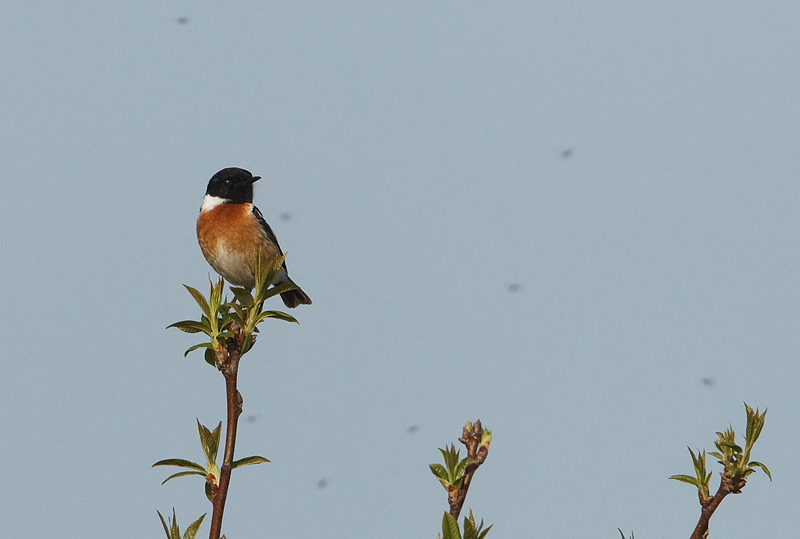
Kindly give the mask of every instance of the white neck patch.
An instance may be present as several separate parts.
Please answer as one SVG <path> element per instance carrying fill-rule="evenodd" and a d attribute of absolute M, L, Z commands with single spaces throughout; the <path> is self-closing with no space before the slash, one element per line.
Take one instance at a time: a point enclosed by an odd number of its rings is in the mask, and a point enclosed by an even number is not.
<path fill-rule="evenodd" d="M 200 212 L 208 211 L 224 203 L 228 202 L 228 200 L 223 198 L 218 197 L 206 194 L 203 200 Z"/>

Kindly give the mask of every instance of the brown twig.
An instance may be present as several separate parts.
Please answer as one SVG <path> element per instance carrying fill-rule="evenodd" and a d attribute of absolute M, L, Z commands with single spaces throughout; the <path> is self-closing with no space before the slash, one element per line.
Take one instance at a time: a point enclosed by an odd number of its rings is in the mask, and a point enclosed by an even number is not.
<path fill-rule="evenodd" d="M 458 440 L 466 446 L 469 460 L 464 472 L 463 479 L 458 489 L 452 488 L 448 493 L 448 499 L 450 507 L 450 514 L 457 520 L 461 511 L 473 476 L 478 467 L 483 464 L 488 454 L 488 446 L 482 444 L 483 429 L 479 420 L 473 424 L 469 423 L 463 428 L 462 437 Z"/>
<path fill-rule="evenodd" d="M 721 480 L 719 488 L 716 494 L 712 497 L 705 500 L 701 500 L 702 509 L 700 518 L 696 527 L 690 538 L 691 539 L 705 539 L 708 535 L 709 522 L 711 517 L 724 498 L 729 494 L 739 494 L 744 486 L 746 482 L 745 478 L 738 476 L 731 477 L 728 471 L 726 470 L 721 473 Z"/>
<path fill-rule="evenodd" d="M 231 475 L 239 416 L 241 415 L 243 402 L 242 397 L 237 388 L 238 367 L 245 335 L 235 323 L 230 327 L 236 336 L 229 339 L 226 347 L 216 350 L 217 365 L 226 380 L 227 415 L 226 435 L 224 457 L 220 472 L 219 483 L 214 493 L 213 510 L 209 539 L 220 539 L 222 521 Z"/>

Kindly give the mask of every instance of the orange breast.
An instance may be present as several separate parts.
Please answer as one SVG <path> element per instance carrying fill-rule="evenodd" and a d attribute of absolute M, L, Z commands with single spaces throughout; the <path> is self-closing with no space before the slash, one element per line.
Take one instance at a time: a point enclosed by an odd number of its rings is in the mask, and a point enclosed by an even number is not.
<path fill-rule="evenodd" d="M 233 284 L 247 288 L 253 288 L 256 262 L 259 252 L 263 253 L 269 260 L 280 256 L 278 250 L 268 238 L 260 225 L 253 215 L 251 204 L 222 204 L 200 214 L 197 223 L 197 238 L 204 256 L 217 273 Z"/>

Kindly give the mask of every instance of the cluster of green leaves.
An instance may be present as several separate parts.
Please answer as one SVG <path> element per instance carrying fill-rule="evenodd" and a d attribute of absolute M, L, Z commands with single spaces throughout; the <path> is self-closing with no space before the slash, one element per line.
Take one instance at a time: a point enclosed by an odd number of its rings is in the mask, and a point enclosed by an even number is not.
<path fill-rule="evenodd" d="M 451 444 L 444 449 L 438 448 L 444 458 L 444 465 L 437 463 L 429 465 L 432 472 L 448 492 L 460 488 L 464 476 L 464 472 L 468 464 L 469 457 L 460 460 L 460 451 L 455 449 L 455 444 Z"/>
<path fill-rule="evenodd" d="M 444 459 L 444 465 L 436 463 L 429 465 L 432 472 L 437 478 L 448 493 L 460 488 L 463 481 L 465 471 L 468 465 L 473 462 L 473 457 L 468 454 L 464 459 L 460 459 L 460 451 L 455 449 L 455 444 L 451 444 L 444 449 L 438 448 Z M 492 435 L 488 429 L 482 429 L 480 443 L 480 447 L 486 450 L 490 446 Z M 473 425 L 470 421 L 465 428 L 465 432 L 472 430 Z"/>
<path fill-rule="evenodd" d="M 471 510 L 468 518 L 465 516 L 463 524 L 464 531 L 463 536 L 455 518 L 449 513 L 445 511 L 442 524 L 443 534 L 438 538 L 445 539 L 484 539 L 493 525 L 483 529 L 483 519 L 477 527 Z"/>
<path fill-rule="evenodd" d="M 191 524 L 188 527 L 182 537 L 177 523 L 174 507 L 173 509 L 173 514 L 170 525 L 168 525 L 161 513 L 157 511 L 164 529 L 167 539 L 194 539 L 205 516 L 205 514 Z"/>
<path fill-rule="evenodd" d="M 224 348 L 227 339 L 235 337 L 233 329 L 234 322 L 244 335 L 241 352 L 242 356 L 251 349 L 254 342 L 253 334 L 258 332 L 257 326 L 267 318 L 274 318 L 290 322 L 298 323 L 294 317 L 282 311 L 263 311 L 264 302 L 270 298 L 296 288 L 293 284 L 287 283 L 276 286 L 270 286 L 284 261 L 285 255 L 271 265 L 267 265 L 259 255 L 256 270 L 256 286 L 254 291 L 232 286 L 230 289 L 234 296 L 234 301 L 223 301 L 224 280 L 220 279 L 216 284 L 210 282 L 210 292 L 207 298 L 195 288 L 184 285 L 200 307 L 203 313 L 200 320 L 185 320 L 169 325 L 188 333 L 204 333 L 209 337 L 209 341 L 194 345 L 185 352 L 185 356 L 196 349 L 205 348 L 205 361 L 216 367 L 218 351 Z"/>
<path fill-rule="evenodd" d="M 464 480 L 465 470 L 473 459 L 469 454 L 461 460 L 460 451 L 455 448 L 455 444 L 451 444 L 444 449 L 438 448 L 444 459 L 444 465 L 437 463 L 428 465 L 432 472 L 447 491 L 449 495 L 460 489 Z M 444 513 L 442 524 L 442 535 L 437 536 L 441 539 L 484 539 L 492 525 L 483 530 L 483 521 L 477 526 L 471 510 L 469 516 L 464 518 L 463 529 L 463 536 L 455 517 L 449 512 Z M 491 440 L 491 434 L 488 430 L 484 430 L 481 439 L 481 445 L 488 447 Z M 472 430 L 472 424 L 468 422 L 466 430 Z"/>
<path fill-rule="evenodd" d="M 202 448 L 206 458 L 206 466 L 184 459 L 167 459 L 157 462 L 152 466 L 174 466 L 188 469 L 189 471 L 178 472 L 165 479 L 162 484 L 172 479 L 183 476 L 198 475 L 206 478 L 205 487 L 206 496 L 213 503 L 212 483 L 215 486 L 219 484 L 220 470 L 216 463 L 221 435 L 221 421 L 213 432 L 197 421 L 198 429 Z M 251 465 L 270 462 L 267 458 L 259 456 L 252 456 L 237 460 L 232 463 L 232 469 L 247 465 Z"/>
<path fill-rule="evenodd" d="M 695 472 L 695 477 L 684 475 L 674 475 L 669 478 L 697 486 L 700 499 L 704 504 L 710 497 L 709 484 L 712 474 L 711 472 L 706 473 L 706 452 L 698 450 L 697 457 L 690 447 L 688 448 L 692 458 Z"/>
<path fill-rule="evenodd" d="M 747 419 L 744 450 L 735 443 L 735 434 L 731 426 L 724 432 L 717 432 L 718 438 L 715 444 L 719 451 L 708 453 L 719 460 L 732 477 L 747 477 L 756 471 L 755 467 L 761 468 L 771 480 L 771 474 L 763 463 L 756 461 L 750 461 L 751 450 L 760 435 L 764 425 L 766 412 L 760 415 L 758 409 L 754 410 L 745 403 Z"/>
<path fill-rule="evenodd" d="M 731 478 L 745 478 L 756 471 L 756 467 L 761 468 L 771 480 L 771 475 L 768 469 L 763 463 L 750 460 L 750 455 L 753 447 L 760 435 L 764 425 L 767 410 L 760 414 L 758 408 L 754 410 L 745 403 L 747 419 L 744 449 L 735 443 L 735 433 L 731 425 L 725 432 L 717 432 L 718 439 L 715 443 L 718 451 L 708 453 L 715 457 L 728 473 Z M 701 502 L 710 499 L 709 482 L 712 474 L 706 471 L 706 451 L 698 452 L 697 456 L 689 449 L 695 469 L 695 477 L 684 475 L 674 475 L 669 478 L 697 486 Z"/>

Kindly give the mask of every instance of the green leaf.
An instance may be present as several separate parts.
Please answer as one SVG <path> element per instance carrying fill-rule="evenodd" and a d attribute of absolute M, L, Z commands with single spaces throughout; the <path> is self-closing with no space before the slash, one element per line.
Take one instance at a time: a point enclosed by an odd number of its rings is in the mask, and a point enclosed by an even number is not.
<path fill-rule="evenodd" d="M 204 518 L 207 514 L 204 514 L 187 528 L 183 536 L 183 539 L 194 539 Z"/>
<path fill-rule="evenodd" d="M 445 511 L 442 523 L 443 539 L 462 539 L 458 523 L 453 516 L 449 513 Z"/>
<path fill-rule="evenodd" d="M 179 472 L 174 474 L 170 476 L 162 482 L 162 485 L 174 478 L 185 476 L 194 475 L 199 475 L 205 478 L 207 474 L 205 472 L 193 471 L 186 471 L 184 472 Z"/>
<path fill-rule="evenodd" d="M 253 465 L 263 463 L 269 463 L 270 461 L 264 457 L 258 456 L 252 456 L 237 460 L 232 462 L 232 469 L 235 469 L 241 466 L 249 465 Z"/>
<path fill-rule="evenodd" d="M 228 330 L 235 319 L 231 315 L 227 314 L 220 320 L 218 332 L 222 332 Z"/>
<path fill-rule="evenodd" d="M 463 475 L 468 463 L 469 457 L 465 457 L 465 458 L 461 460 L 455 470 L 454 474 L 456 478 L 460 478 L 464 476 Z"/>
<path fill-rule="evenodd" d="M 463 539 L 478 539 L 478 534 L 475 525 L 474 518 L 470 519 L 471 518 L 464 517 L 463 527 L 464 531 Z M 470 517 L 472 517 L 472 513 L 470 510 Z"/>
<path fill-rule="evenodd" d="M 438 448 L 442 455 L 445 463 L 445 467 L 449 468 L 448 463 L 449 463 L 448 454 L 449 456 L 450 446 L 446 445 L 445 449 L 439 448 Z"/>
<path fill-rule="evenodd" d="M 212 315 L 216 315 L 222 303 L 222 296 L 224 288 L 224 281 L 221 277 L 216 284 L 210 281 L 209 307 L 214 310 L 209 312 L 209 318 Z"/>
<path fill-rule="evenodd" d="M 260 296 L 255 299 L 263 302 L 270 298 L 289 291 L 297 289 L 297 286 L 291 283 L 284 283 L 284 284 L 273 286 L 262 292 Z"/>
<path fill-rule="evenodd" d="M 178 526 L 174 507 L 173 510 L 173 514 L 171 532 L 173 539 L 181 539 L 180 536 L 180 531 Z"/>
<path fill-rule="evenodd" d="M 489 531 L 493 526 L 493 524 L 489 526 L 484 530 L 480 532 L 479 531 L 478 539 L 484 539 L 488 533 Z"/>
<path fill-rule="evenodd" d="M 164 519 L 162 515 L 157 510 L 168 539 L 181 539 L 179 533 L 180 533 L 178 528 L 176 519 L 175 514 L 175 510 L 173 507 L 173 514 L 171 526 L 168 528 L 167 524 Z"/>
<path fill-rule="evenodd" d="M 161 514 L 161 513 L 157 511 L 166 535 L 168 539 L 181 539 L 179 527 L 178 528 L 174 507 L 172 521 L 170 526 L 167 525 L 167 522 Z M 183 539 L 194 539 L 203 520 L 206 515 L 204 514 L 189 526 L 183 536 Z"/>
<path fill-rule="evenodd" d="M 769 478 L 772 482 L 772 478 L 770 473 L 768 469 L 763 463 L 756 461 L 752 461 L 748 463 L 748 467 L 751 467 L 756 466 L 762 469 Z"/>
<path fill-rule="evenodd" d="M 193 346 L 186 350 L 184 357 L 187 357 L 189 353 L 200 348 L 212 349 L 211 350 L 213 354 L 213 351 L 211 343 L 200 343 Z"/>
<path fill-rule="evenodd" d="M 219 342 L 223 342 L 227 339 L 236 337 L 232 331 L 222 331 L 218 334 L 217 339 Z"/>
<path fill-rule="evenodd" d="M 243 355 L 252 349 L 254 342 L 252 335 L 253 334 L 247 334 L 242 344 L 242 348 L 241 355 Z"/>
<path fill-rule="evenodd" d="M 216 367 L 216 354 L 213 348 L 209 346 L 206 350 L 204 356 L 205 361 L 212 366 Z"/>
<path fill-rule="evenodd" d="M 205 475 L 206 469 L 202 466 L 194 462 L 182 459 L 165 459 L 158 462 L 152 465 L 152 467 L 161 466 L 173 466 L 192 469 L 201 472 Z"/>
<path fill-rule="evenodd" d="M 443 480 L 447 480 L 448 476 L 446 469 L 441 464 L 436 463 L 428 465 L 432 472 L 438 479 Z"/>
<path fill-rule="evenodd" d="M 733 442 L 729 442 L 721 440 L 717 442 L 718 448 L 722 449 L 724 448 L 728 448 L 732 449 L 734 453 L 740 453 L 744 450 L 740 446 Z"/>
<path fill-rule="evenodd" d="M 202 321 L 186 320 L 171 324 L 166 328 L 176 328 L 187 333 L 205 333 L 209 335 L 211 330 L 210 325 Z"/>
<path fill-rule="evenodd" d="M 474 517 L 473 514 L 472 510 L 470 510 L 469 515 L 468 517 L 465 517 L 465 520 L 469 520 L 473 528 L 476 526 L 476 522 Z"/>
<path fill-rule="evenodd" d="M 250 291 L 244 288 L 230 286 L 230 290 L 234 295 L 239 305 L 250 308 L 254 304 L 254 300 L 252 295 Z"/>
<path fill-rule="evenodd" d="M 255 292 L 254 299 L 256 303 L 262 303 L 267 299 L 275 295 L 274 289 L 278 287 L 269 288 L 269 286 L 274 280 L 275 276 L 280 269 L 285 259 L 285 254 L 270 263 L 265 260 L 262 254 L 259 254 L 256 265 L 255 286 Z"/>
<path fill-rule="evenodd" d="M 450 482 L 455 485 L 456 482 L 459 477 L 458 470 L 460 451 L 456 451 L 454 443 L 443 449 L 439 448 L 444 458 L 446 468 L 448 472 L 448 478 Z"/>
<path fill-rule="evenodd" d="M 747 422 L 745 437 L 745 449 L 742 458 L 745 462 L 749 461 L 751 450 L 758 439 L 764 426 L 767 409 L 761 415 L 757 407 L 755 411 L 744 402 L 746 408 Z"/>
<path fill-rule="evenodd" d="M 168 526 L 164 518 L 158 510 L 157 512 L 159 517 L 161 521 L 163 528 L 168 539 L 170 539 L 170 535 Z"/>
<path fill-rule="evenodd" d="M 215 313 L 211 313 L 210 311 L 208 302 L 204 296 L 196 289 L 187 285 L 184 285 L 189 292 L 198 304 L 203 312 L 208 318 L 212 318 Z"/>
<path fill-rule="evenodd" d="M 672 479 L 676 480 L 690 484 L 694 486 L 698 486 L 697 483 L 697 478 L 686 475 L 674 475 L 669 477 L 669 479 Z"/>
<path fill-rule="evenodd" d="M 240 304 L 233 302 L 235 303 L 227 303 L 233 312 L 232 316 L 237 322 L 241 327 L 244 323 L 245 314 L 244 310 Z"/>
<path fill-rule="evenodd" d="M 221 430 L 221 421 L 212 433 L 211 431 L 197 421 L 198 429 L 202 447 L 205 455 L 209 464 L 215 464 L 218 453 Z"/>
<path fill-rule="evenodd" d="M 257 318 L 256 325 L 259 324 L 264 320 L 268 318 L 273 318 L 285 321 L 300 324 L 293 316 L 281 311 L 263 311 Z"/>

